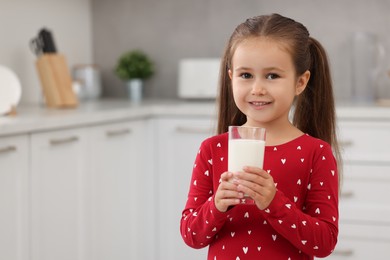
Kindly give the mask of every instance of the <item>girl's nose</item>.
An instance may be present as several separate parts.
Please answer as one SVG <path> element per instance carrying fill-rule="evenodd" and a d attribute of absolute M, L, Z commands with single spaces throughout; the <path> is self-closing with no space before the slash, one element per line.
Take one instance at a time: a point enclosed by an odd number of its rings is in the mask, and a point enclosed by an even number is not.
<path fill-rule="evenodd" d="M 266 90 L 266 89 L 262 83 L 260 82 L 255 82 L 252 87 L 252 89 L 251 94 L 254 95 L 258 96 L 265 95 L 267 91 Z"/>

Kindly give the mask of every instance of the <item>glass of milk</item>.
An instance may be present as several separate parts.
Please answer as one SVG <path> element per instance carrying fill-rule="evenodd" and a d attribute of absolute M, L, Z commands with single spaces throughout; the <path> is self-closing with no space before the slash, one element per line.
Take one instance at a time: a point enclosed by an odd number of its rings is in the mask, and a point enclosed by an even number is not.
<path fill-rule="evenodd" d="M 264 155 L 265 147 L 265 140 L 266 132 L 265 128 L 256 127 L 236 126 L 229 126 L 228 154 L 228 172 L 234 172 L 243 171 L 243 166 L 253 166 L 263 168 Z M 243 195 L 248 199 L 248 195 Z"/>
<path fill-rule="evenodd" d="M 238 126 L 229 126 L 228 154 L 228 171 L 233 172 L 243 171 L 243 166 L 253 166 L 263 168 L 264 155 L 265 147 L 265 140 L 266 132 L 265 128 L 256 127 Z"/>

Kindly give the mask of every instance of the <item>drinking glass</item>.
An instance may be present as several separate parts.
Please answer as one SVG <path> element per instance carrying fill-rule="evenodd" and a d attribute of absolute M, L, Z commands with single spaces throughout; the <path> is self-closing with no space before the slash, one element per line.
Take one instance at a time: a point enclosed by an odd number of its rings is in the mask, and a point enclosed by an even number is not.
<path fill-rule="evenodd" d="M 266 132 L 265 128 L 258 127 L 236 126 L 229 126 L 228 154 L 228 171 L 233 172 L 243 171 L 243 166 L 253 166 L 261 168 L 263 167 L 264 156 L 265 146 L 265 140 Z"/>

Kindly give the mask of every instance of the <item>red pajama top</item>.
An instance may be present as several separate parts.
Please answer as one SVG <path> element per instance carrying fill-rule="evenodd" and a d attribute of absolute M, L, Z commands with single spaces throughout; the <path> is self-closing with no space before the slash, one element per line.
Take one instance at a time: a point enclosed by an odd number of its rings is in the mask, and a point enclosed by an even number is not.
<path fill-rule="evenodd" d="M 338 233 L 338 180 L 337 165 L 330 145 L 323 141 L 305 134 L 285 144 L 265 147 L 264 169 L 272 175 L 277 189 L 276 195 L 268 208 L 260 211 L 252 201 L 247 199 L 223 213 L 217 210 L 214 203 L 214 196 L 220 181 L 220 175 L 227 171 L 228 135 L 226 133 L 209 138 L 202 142 L 194 164 L 188 197 L 180 224 L 180 232 L 186 244 L 194 248 L 200 248 L 209 246 L 208 260 L 281 259 L 312 259 L 316 256 L 324 257 L 330 254 L 336 245 Z"/>

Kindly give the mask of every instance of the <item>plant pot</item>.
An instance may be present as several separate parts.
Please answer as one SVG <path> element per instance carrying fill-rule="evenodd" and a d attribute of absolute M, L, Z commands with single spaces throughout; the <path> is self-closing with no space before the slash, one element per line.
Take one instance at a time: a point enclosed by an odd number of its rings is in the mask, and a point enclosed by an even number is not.
<path fill-rule="evenodd" d="M 127 84 L 129 99 L 134 102 L 138 102 L 142 101 L 143 95 L 142 96 L 143 86 L 143 81 L 140 79 L 132 79 L 128 81 Z"/>

